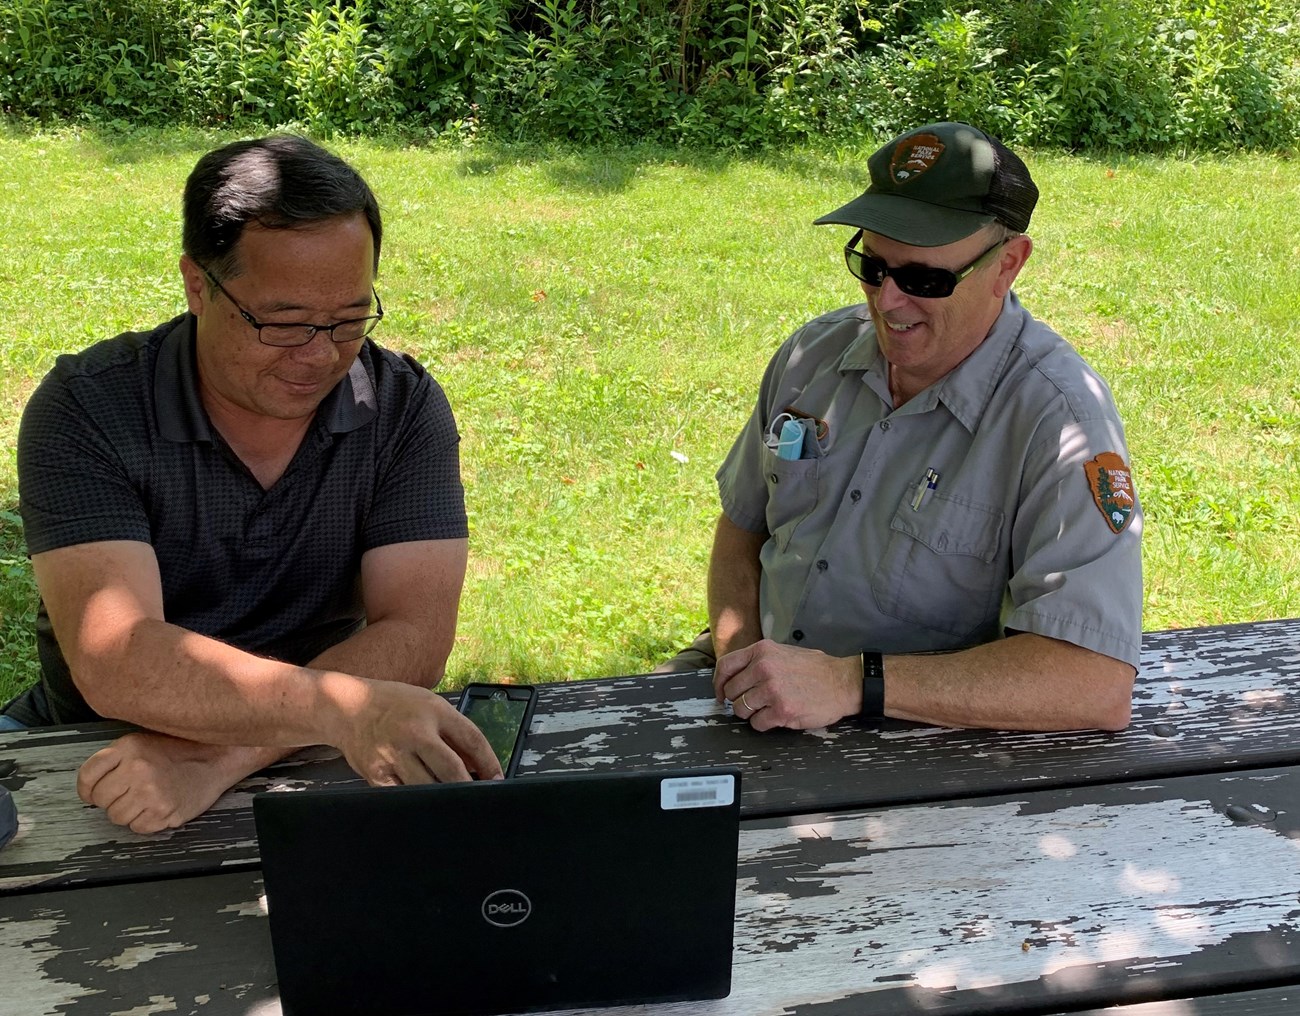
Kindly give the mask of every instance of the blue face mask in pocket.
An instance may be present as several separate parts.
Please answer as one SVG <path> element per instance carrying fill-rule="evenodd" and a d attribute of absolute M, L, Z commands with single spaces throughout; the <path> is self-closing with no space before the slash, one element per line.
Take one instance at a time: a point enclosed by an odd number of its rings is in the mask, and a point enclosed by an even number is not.
<path fill-rule="evenodd" d="M 776 444 L 775 450 L 778 458 L 790 460 L 801 458 L 804 440 L 805 432 L 802 422 L 792 418 L 786 420 L 782 426 L 779 439 Z"/>
<path fill-rule="evenodd" d="M 805 421 L 785 412 L 774 418 L 768 429 L 765 444 L 780 460 L 797 460 L 803 457 L 803 453 L 806 431 Z"/>

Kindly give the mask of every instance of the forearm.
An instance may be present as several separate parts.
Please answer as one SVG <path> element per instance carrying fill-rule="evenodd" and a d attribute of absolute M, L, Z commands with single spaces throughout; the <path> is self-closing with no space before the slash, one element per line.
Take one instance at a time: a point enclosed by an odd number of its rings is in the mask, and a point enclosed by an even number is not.
<path fill-rule="evenodd" d="M 1034 730 L 1121 729 L 1128 724 L 1134 673 L 1129 665 L 1066 643 L 1031 634 L 1020 634 L 994 643 L 948 654 L 885 656 L 885 715 L 943 726 Z M 761 730 L 779 726 L 800 729 L 825 726 L 861 712 L 863 704 L 863 674 L 861 656 L 833 657 L 821 652 L 763 640 L 718 660 L 713 679 L 716 697 L 732 701 L 738 715 Z"/>
<path fill-rule="evenodd" d="M 145 618 L 130 624 L 123 636 L 106 645 L 82 638 L 80 650 L 68 656 L 74 678 L 91 707 L 102 715 L 189 740 L 222 745 L 255 745 L 285 749 L 315 743 L 337 743 L 339 728 L 367 702 L 369 682 L 346 673 L 303 667 L 264 658 L 158 620 Z"/>
<path fill-rule="evenodd" d="M 999 641 L 948 654 L 887 656 L 885 660 L 885 710 L 887 716 L 945 726 L 1027 730 L 1122 729 L 1129 723 L 1134 671 L 1129 665 L 1072 644 L 1024 632 Z"/>
<path fill-rule="evenodd" d="M 209 745 L 208 764 L 220 769 L 231 783 L 278 761 L 292 752 L 298 744 L 328 741 L 319 722 L 324 717 L 316 710 L 307 727 L 286 722 L 283 710 L 275 730 L 265 730 L 259 735 L 253 714 L 259 707 L 238 688 L 238 675 L 229 682 L 203 679 L 204 668 L 186 668 L 192 680 L 197 678 L 200 698 L 209 704 L 199 724 L 197 715 L 187 714 L 177 702 L 192 700 L 189 693 L 179 700 L 166 689 L 153 688 L 144 696 L 134 689 L 126 693 L 129 699 L 112 713 L 146 728 Z M 307 681 L 319 685 L 320 672 L 393 680 L 432 688 L 441 678 L 447 649 L 427 655 L 428 641 L 418 629 L 399 621 L 380 621 L 325 651 L 307 664 Z M 288 696 L 279 701 L 291 702 L 301 668 L 291 668 L 286 674 L 268 674 L 266 680 L 290 681 Z M 239 706 L 216 707 L 216 699 L 231 694 Z M 216 664 L 234 658 L 231 653 L 217 652 L 208 661 Z M 275 662 L 252 657 L 252 667 Z M 292 732 L 295 728 L 303 731 L 297 737 Z"/>
<path fill-rule="evenodd" d="M 317 670 L 338 671 L 369 679 L 393 681 L 435 689 L 444 676 L 446 661 L 453 645 L 455 621 L 454 612 L 447 624 L 439 625 L 435 631 L 397 619 L 374 621 L 350 638 L 331 647 L 311 661 L 309 666 Z"/>
<path fill-rule="evenodd" d="M 762 638 L 759 604 L 759 592 L 761 573 L 759 554 L 767 538 L 766 533 L 753 533 L 736 526 L 725 514 L 719 516 L 710 560 L 707 589 L 709 619 L 716 656 L 720 658 L 728 652 L 753 644 Z"/>

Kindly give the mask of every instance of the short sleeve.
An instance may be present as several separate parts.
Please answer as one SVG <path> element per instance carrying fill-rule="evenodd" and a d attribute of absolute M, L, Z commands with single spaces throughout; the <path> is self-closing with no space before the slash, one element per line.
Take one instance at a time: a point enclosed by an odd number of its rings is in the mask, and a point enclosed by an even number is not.
<path fill-rule="evenodd" d="M 110 435 L 100 425 L 94 413 L 79 403 L 56 369 L 40 384 L 26 406 L 19 428 L 17 459 L 20 507 L 29 553 L 36 554 L 67 546 L 110 540 L 151 541 L 151 525 L 138 487 Z"/>
<path fill-rule="evenodd" d="M 1019 510 L 1012 532 L 1012 575 L 1002 621 L 1004 629 L 1031 632 L 1063 640 L 1137 666 L 1140 657 L 1142 592 L 1140 540 L 1142 519 L 1122 430 L 1116 418 L 1067 422 L 1054 434 L 1045 434 L 1027 457 Z"/>
<path fill-rule="evenodd" d="M 417 365 L 413 365 L 417 373 L 385 455 L 363 531 L 363 551 L 394 543 L 422 540 L 459 539 L 468 537 L 468 526 L 459 460 L 459 435 L 450 405 L 440 386 Z"/>
<path fill-rule="evenodd" d="M 775 355 L 766 368 L 754 409 L 716 474 L 722 510 L 733 523 L 743 529 L 755 533 L 768 533 L 767 519 L 768 488 L 764 475 L 764 463 L 771 454 L 764 441 L 768 418 L 772 415 L 772 403 L 792 345 L 798 337 L 798 332 Z"/>

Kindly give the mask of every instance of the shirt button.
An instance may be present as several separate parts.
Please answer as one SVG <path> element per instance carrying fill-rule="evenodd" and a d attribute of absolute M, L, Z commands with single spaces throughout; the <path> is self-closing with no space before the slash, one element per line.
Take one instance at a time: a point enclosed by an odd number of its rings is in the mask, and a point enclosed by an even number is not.
<path fill-rule="evenodd" d="M 861 490 L 855 489 L 850 492 L 850 497 L 852 502 L 857 503 L 861 498 Z"/>
<path fill-rule="evenodd" d="M 888 431 L 890 428 L 890 421 L 886 420 L 880 422 L 880 429 L 883 431 Z"/>
<path fill-rule="evenodd" d="M 792 632 L 792 636 L 795 641 L 802 641 L 804 637 L 804 633 L 800 630 L 795 630 Z"/>
<path fill-rule="evenodd" d="M 822 572 L 826 571 L 828 567 L 828 563 L 825 559 L 821 559 L 816 562 L 816 566 L 818 570 Z"/>
<path fill-rule="evenodd" d="M 777 474 L 773 473 L 769 475 L 770 481 L 774 484 L 779 483 L 779 478 Z"/>

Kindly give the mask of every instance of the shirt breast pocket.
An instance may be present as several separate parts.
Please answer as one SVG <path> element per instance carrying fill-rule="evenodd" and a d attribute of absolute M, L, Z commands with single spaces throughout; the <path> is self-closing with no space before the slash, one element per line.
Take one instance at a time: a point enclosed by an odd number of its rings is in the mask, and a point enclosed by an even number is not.
<path fill-rule="evenodd" d="M 1009 577 L 1007 556 L 999 552 L 1005 513 L 994 507 L 937 493 L 918 511 L 912 511 L 910 500 L 903 500 L 894 516 L 885 553 L 872 578 L 873 594 L 882 613 L 956 636 L 968 636 L 981 627 L 996 622 Z"/>
<path fill-rule="evenodd" d="M 797 526 L 805 520 L 817 504 L 819 459 L 782 459 L 769 449 L 764 449 L 764 474 L 768 495 L 766 510 L 767 527 L 778 549 L 784 552 Z"/>

